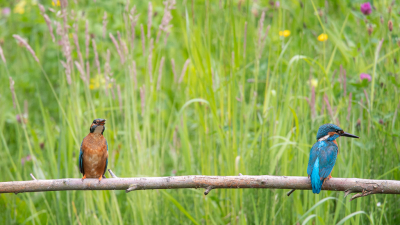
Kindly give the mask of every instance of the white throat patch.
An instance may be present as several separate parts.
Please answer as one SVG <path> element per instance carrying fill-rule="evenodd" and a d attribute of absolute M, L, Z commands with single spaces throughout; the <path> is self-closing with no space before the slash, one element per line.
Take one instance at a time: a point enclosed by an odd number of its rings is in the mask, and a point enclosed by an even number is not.
<path fill-rule="evenodd" d="M 94 131 L 94 133 L 99 134 L 101 134 L 103 130 L 104 126 L 100 125 L 96 127 Z"/>
<path fill-rule="evenodd" d="M 331 136 L 329 134 L 317 140 L 320 141 L 318 142 L 326 140 Z"/>

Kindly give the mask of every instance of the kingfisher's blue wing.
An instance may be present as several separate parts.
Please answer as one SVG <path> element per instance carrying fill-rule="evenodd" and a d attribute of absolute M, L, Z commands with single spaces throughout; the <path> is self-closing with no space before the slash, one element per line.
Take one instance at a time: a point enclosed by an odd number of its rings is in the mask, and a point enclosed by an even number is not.
<path fill-rule="evenodd" d="M 319 156 L 318 156 L 320 163 L 319 171 L 319 175 L 321 180 L 324 179 L 329 176 L 335 164 L 337 156 L 338 151 L 338 147 L 337 146 L 333 144 L 326 147 L 327 148 L 323 151 L 319 151 Z"/>
<path fill-rule="evenodd" d="M 312 174 L 312 172 L 316 159 L 317 158 L 319 149 L 318 150 L 319 144 L 318 142 L 314 144 L 310 151 L 309 161 L 308 163 L 307 174 L 310 175 Z"/>
<path fill-rule="evenodd" d="M 79 168 L 81 173 L 84 174 L 83 161 L 83 154 L 82 145 L 83 141 L 82 141 L 80 149 L 79 160 Z"/>
<path fill-rule="evenodd" d="M 108 159 L 107 157 L 106 162 L 105 169 L 103 175 L 104 176 L 107 170 L 108 163 Z M 108 144 L 106 140 L 107 150 L 108 153 Z"/>

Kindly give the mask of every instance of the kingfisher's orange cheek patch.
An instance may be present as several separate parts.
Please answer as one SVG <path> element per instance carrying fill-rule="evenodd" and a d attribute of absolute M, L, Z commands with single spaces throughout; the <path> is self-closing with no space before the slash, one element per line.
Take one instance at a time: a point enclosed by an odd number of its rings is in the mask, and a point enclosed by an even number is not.
<path fill-rule="evenodd" d="M 330 135 L 328 136 L 332 136 L 336 134 L 335 132 L 329 132 L 328 134 Z"/>

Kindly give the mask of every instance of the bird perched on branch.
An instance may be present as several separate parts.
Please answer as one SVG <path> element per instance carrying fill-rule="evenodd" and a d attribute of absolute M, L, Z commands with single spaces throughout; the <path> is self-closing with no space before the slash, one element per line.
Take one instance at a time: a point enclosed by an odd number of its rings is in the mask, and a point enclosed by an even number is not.
<path fill-rule="evenodd" d="M 317 134 L 317 142 L 313 146 L 310 151 L 310 155 L 309 160 L 307 171 L 308 177 L 311 179 L 312 191 L 317 194 L 320 193 L 322 185 L 325 181 L 332 178 L 331 173 L 336 161 L 337 156 L 339 152 L 338 145 L 336 139 L 341 136 L 349 137 L 354 138 L 358 138 L 360 137 L 344 132 L 339 126 L 332 124 L 325 124 L 320 126 Z"/>
<path fill-rule="evenodd" d="M 105 127 L 105 119 L 95 119 L 90 127 L 90 133 L 83 139 L 80 150 L 79 159 L 79 165 L 80 171 L 83 175 L 82 180 L 89 178 L 98 178 L 100 182 L 104 175 L 107 168 L 108 160 L 108 147 L 107 142 L 103 134 Z"/>

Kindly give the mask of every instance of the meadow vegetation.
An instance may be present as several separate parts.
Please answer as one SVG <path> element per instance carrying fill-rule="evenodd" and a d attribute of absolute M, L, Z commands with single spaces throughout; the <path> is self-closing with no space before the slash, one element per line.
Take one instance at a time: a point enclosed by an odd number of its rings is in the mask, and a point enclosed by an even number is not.
<path fill-rule="evenodd" d="M 399 40 L 400 5 L 391 1 L 374 1 L 371 14 L 360 12 L 361 1 L 290 0 L 286 1 L 214 0 L 150 1 L 102 0 L 21 0 L 17 1 L 0 1 L 0 45 L 2 49 L 0 68 L 0 181 L 30 180 L 30 172 L 38 179 L 79 178 L 78 159 L 81 141 L 87 134 L 94 118 L 107 118 L 105 135 L 109 148 L 109 166 L 118 177 L 178 176 L 185 175 L 272 175 L 305 176 L 310 148 L 315 141 L 318 127 L 325 123 L 335 123 L 348 132 L 360 136 L 360 139 L 338 139 L 340 151 L 332 176 L 399 180 L 400 93 Z M 309 191 L 297 191 L 287 198 L 287 190 L 233 189 L 212 190 L 206 197 L 200 189 L 175 190 L 121 191 L 80 191 L 8 194 L 0 194 L 0 224 L 294 224 L 400 224 L 400 197 L 392 195 L 373 195 L 349 202 L 342 192 L 323 191 L 318 196 Z"/>

